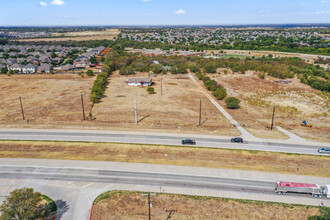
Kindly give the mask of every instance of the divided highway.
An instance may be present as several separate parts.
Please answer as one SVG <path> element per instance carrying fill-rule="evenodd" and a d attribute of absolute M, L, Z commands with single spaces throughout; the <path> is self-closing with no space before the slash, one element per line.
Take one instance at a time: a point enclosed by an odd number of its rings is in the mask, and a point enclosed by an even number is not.
<path fill-rule="evenodd" d="M 197 141 L 195 146 L 201 147 L 220 148 L 241 149 L 254 150 L 278 152 L 291 153 L 310 154 L 319 155 L 317 149 L 325 146 L 329 146 L 329 144 L 313 144 L 312 142 L 304 143 L 290 143 L 283 141 L 273 142 L 263 141 L 259 142 L 255 141 L 246 141 L 242 144 L 230 143 L 230 137 L 226 138 L 222 137 L 201 135 L 167 134 L 160 134 L 116 131 L 99 131 L 77 130 L 55 130 L 21 129 L 0 129 L 0 140 L 27 140 L 50 141 L 74 141 L 97 142 L 129 143 L 146 144 L 177 145 L 181 145 L 181 139 L 191 138 Z"/>

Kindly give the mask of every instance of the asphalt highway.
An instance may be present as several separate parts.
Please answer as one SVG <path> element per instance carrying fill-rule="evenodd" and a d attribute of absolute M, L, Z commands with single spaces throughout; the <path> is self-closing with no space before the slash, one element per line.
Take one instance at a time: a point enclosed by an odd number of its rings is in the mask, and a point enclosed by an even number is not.
<path fill-rule="evenodd" d="M 284 142 L 252 141 L 246 141 L 242 144 L 230 142 L 230 137 L 226 138 L 221 138 L 197 135 L 176 135 L 152 134 L 145 134 L 130 132 L 116 132 L 94 131 L 87 131 L 83 130 L 79 131 L 36 130 L 24 130 L 21 129 L 17 130 L 0 130 L 0 140 L 27 140 L 50 141 L 73 141 L 96 142 L 132 143 L 141 144 L 150 144 L 173 145 L 181 145 L 181 140 L 189 138 L 196 140 L 196 145 L 193 146 L 201 147 L 220 148 L 241 149 L 267 151 L 290 153 L 310 154 L 319 155 L 317 151 L 321 146 L 313 143 L 288 143 Z M 327 144 L 321 144 L 323 146 L 327 146 Z"/>

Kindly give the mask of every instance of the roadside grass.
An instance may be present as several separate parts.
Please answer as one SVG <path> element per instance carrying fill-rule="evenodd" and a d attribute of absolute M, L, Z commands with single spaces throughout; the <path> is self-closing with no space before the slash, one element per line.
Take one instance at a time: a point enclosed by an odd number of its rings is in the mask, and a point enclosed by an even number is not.
<path fill-rule="evenodd" d="M 287 204 L 281 203 L 260 201 L 237 199 L 226 198 L 206 196 L 198 196 L 174 194 L 162 193 L 158 193 L 152 196 L 152 217 L 156 219 L 166 219 L 169 213 L 165 210 L 176 210 L 173 216 L 174 219 L 306 219 L 310 216 L 318 215 L 319 211 L 318 207 L 295 204 Z M 109 191 L 102 194 L 95 199 L 93 209 L 93 215 L 92 219 L 100 219 L 99 216 L 120 216 L 126 219 L 132 218 L 137 219 L 144 219 L 148 216 L 147 203 L 147 198 L 141 194 L 144 192 L 128 191 Z"/>
<path fill-rule="evenodd" d="M 151 145 L 141 144 L 103 143 L 69 142 L 20 141 L 0 141 L 0 158 L 25 158 L 48 159 L 78 160 L 99 161 L 127 162 L 134 163 L 144 163 L 168 165 L 189 166 L 217 168 L 243 170 L 303 175 L 330 177 L 330 172 L 329 168 L 330 160 L 329 156 L 293 154 L 244 150 L 236 149 L 220 149 L 184 146 Z"/>

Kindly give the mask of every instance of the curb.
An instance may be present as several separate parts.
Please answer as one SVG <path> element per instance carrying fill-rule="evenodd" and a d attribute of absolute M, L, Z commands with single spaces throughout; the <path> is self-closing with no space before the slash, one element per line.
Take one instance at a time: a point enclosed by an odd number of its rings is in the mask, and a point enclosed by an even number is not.
<path fill-rule="evenodd" d="M 90 216 L 89 220 L 93 219 L 92 218 L 93 209 L 93 205 L 92 203 L 91 209 Z"/>

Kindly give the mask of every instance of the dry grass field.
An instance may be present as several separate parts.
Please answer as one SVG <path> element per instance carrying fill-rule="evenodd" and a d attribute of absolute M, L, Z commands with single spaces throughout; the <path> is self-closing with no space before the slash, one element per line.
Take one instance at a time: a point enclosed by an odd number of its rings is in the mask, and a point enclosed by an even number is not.
<path fill-rule="evenodd" d="M 320 215 L 318 207 L 288 205 L 276 203 L 272 203 L 244 200 L 227 199 L 212 197 L 190 196 L 171 194 L 164 194 L 158 193 L 152 197 L 152 207 L 151 209 L 152 219 L 167 219 L 169 213 L 165 210 L 176 210 L 170 219 L 177 220 L 210 219 L 214 220 L 223 219 L 235 219 L 243 220 L 247 219 L 262 220 L 266 220 L 270 219 L 275 220 L 287 220 L 306 219 L 310 216 Z M 148 218 L 148 204 L 147 197 L 140 192 L 113 191 L 102 194 L 94 203 L 92 220 L 126 220 L 128 219 L 143 220 Z"/>
<path fill-rule="evenodd" d="M 116 73 L 109 78 L 109 85 L 105 92 L 105 96 L 100 103 L 96 103 L 92 111 L 93 115 L 98 122 L 105 122 L 114 126 L 135 129 L 137 128 L 147 130 L 160 130 L 168 132 L 191 133 L 235 136 L 241 133 L 234 127 L 229 122 L 203 94 L 199 91 L 197 86 L 189 79 L 187 75 L 172 75 L 158 76 L 153 78 L 155 91 L 155 94 L 147 94 L 147 87 L 136 87 L 128 86 L 126 82 L 129 78 L 140 77 L 148 77 L 147 74 L 140 73 L 133 76 L 121 76 Z M 138 119 L 139 123 L 135 125 L 134 106 L 134 95 L 137 94 L 138 110 Z M 199 126 L 199 118 L 200 98 L 203 102 L 202 107 L 202 126 Z M 163 83 L 163 95 L 161 95 L 161 79 Z"/>
<path fill-rule="evenodd" d="M 279 153 L 239 150 L 214 149 L 187 147 L 126 144 L 106 143 L 83 143 L 61 142 L 45 142 L 11 141 L 0 141 L 0 158 L 25 158 L 48 159 L 80 160 L 107 161 L 156 164 L 186 166 L 191 166 L 217 168 L 243 170 L 247 170 L 265 172 L 272 172 L 316 176 L 330 177 L 329 165 L 330 163 L 330 157 L 326 156 L 300 155 L 294 155 Z M 296 171 L 299 165 L 299 173 Z"/>
<path fill-rule="evenodd" d="M 238 97 L 242 100 L 240 109 L 236 110 L 227 110 L 231 115 L 248 130 L 257 137 L 276 137 L 275 133 L 270 131 L 271 117 L 272 119 L 273 106 L 276 105 L 275 120 L 275 124 L 280 126 L 302 137 L 313 140 L 326 142 L 330 142 L 330 115 L 329 97 L 319 91 L 312 89 L 310 86 L 300 83 L 298 79 L 288 79 L 289 84 L 284 84 L 275 82 L 276 79 L 268 76 L 264 79 L 260 79 L 255 72 L 249 71 L 245 74 L 232 74 L 229 69 L 224 75 L 224 69 L 220 69 L 218 74 L 209 74 L 210 77 L 226 87 L 229 96 L 233 96 Z M 314 126 L 311 128 L 303 127 L 299 125 L 304 119 Z M 225 106 L 223 100 L 220 105 Z"/>
<path fill-rule="evenodd" d="M 12 124 L 18 124 L 22 123 L 22 117 L 19 99 L 21 95 L 24 109 L 25 118 L 30 120 L 31 127 L 35 124 L 60 124 L 64 121 L 73 122 L 78 122 L 82 121 L 82 114 L 81 99 L 80 95 L 83 94 L 85 98 L 85 106 L 87 114 L 91 109 L 90 98 L 90 88 L 91 88 L 96 77 L 84 77 L 74 74 L 57 74 L 41 75 L 14 75 L 10 76 L 2 75 L 0 77 L 0 122 L 1 126 L 8 126 Z"/>

